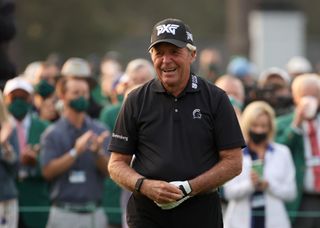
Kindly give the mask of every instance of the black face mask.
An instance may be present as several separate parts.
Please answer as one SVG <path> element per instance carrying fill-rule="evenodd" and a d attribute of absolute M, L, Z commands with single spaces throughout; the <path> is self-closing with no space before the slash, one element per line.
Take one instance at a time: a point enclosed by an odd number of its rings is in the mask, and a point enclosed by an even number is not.
<path fill-rule="evenodd" d="M 263 142 L 267 139 L 268 135 L 268 133 L 267 132 L 259 133 L 254 132 L 250 130 L 249 133 L 250 138 L 255 144 L 259 144 Z"/>

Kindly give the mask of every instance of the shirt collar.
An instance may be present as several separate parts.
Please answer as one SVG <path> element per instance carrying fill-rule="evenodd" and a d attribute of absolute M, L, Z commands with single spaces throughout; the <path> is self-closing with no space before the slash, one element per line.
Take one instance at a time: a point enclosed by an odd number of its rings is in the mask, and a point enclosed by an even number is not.
<path fill-rule="evenodd" d="M 274 151 L 274 147 L 270 142 L 267 146 L 266 152 L 268 153 L 269 152 L 273 153 Z M 243 153 L 246 155 L 249 155 L 249 150 L 248 146 L 243 149 Z"/>
<path fill-rule="evenodd" d="M 182 93 L 192 93 L 200 91 L 199 80 L 199 79 L 196 75 L 191 73 L 186 87 Z M 154 79 L 152 86 L 152 90 L 157 93 L 166 93 L 166 91 L 161 82 L 157 77 L 156 79 Z"/>
<path fill-rule="evenodd" d="M 14 118 L 13 119 L 13 120 L 15 124 L 15 126 L 20 123 L 22 125 L 23 129 L 29 129 L 31 125 L 31 115 L 32 114 L 28 113 L 27 114 L 20 122 Z"/>
<path fill-rule="evenodd" d="M 66 117 L 62 116 L 61 119 L 62 123 L 68 128 L 66 129 L 76 129 L 74 125 L 71 124 L 71 123 Z M 77 130 L 84 130 L 88 128 L 89 128 L 90 117 L 89 119 L 88 115 L 85 115 L 84 122 L 82 124 L 81 128 Z"/>

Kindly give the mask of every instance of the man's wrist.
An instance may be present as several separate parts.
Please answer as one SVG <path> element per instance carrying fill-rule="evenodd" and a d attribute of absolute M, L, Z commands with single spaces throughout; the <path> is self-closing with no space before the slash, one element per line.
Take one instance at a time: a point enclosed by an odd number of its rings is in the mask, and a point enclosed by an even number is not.
<path fill-rule="evenodd" d="M 76 158 L 77 158 L 78 154 L 76 149 L 74 148 L 72 148 L 68 153 L 71 157 Z"/>
<path fill-rule="evenodd" d="M 144 177 L 140 178 L 138 178 L 135 185 L 134 191 L 140 193 L 141 188 L 143 183 L 146 178 Z"/>

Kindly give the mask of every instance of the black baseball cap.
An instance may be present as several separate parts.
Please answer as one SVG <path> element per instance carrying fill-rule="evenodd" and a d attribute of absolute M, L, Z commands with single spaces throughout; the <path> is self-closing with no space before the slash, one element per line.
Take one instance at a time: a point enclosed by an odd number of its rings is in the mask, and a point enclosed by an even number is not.
<path fill-rule="evenodd" d="M 149 50 L 155 45 L 159 43 L 164 42 L 170 43 L 181 48 L 186 46 L 188 43 L 194 46 L 193 41 L 193 37 L 190 29 L 188 25 L 187 25 L 182 21 L 178 19 L 169 18 L 161 21 L 156 24 L 153 28 L 151 36 L 151 43 L 148 49 Z"/>

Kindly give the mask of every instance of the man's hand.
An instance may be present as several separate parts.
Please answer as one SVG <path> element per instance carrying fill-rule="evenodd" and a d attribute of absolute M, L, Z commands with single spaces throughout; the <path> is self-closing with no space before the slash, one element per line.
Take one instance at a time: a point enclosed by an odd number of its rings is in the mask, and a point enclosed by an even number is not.
<path fill-rule="evenodd" d="M 94 134 L 91 138 L 91 144 L 89 148 L 92 152 L 97 153 L 103 149 L 104 141 L 105 141 L 107 137 L 108 138 L 110 134 L 109 131 L 104 131 L 99 135 L 98 136 Z"/>
<path fill-rule="evenodd" d="M 182 191 L 183 195 L 184 196 L 180 199 L 176 201 L 170 203 L 166 203 L 162 204 L 156 202 L 157 205 L 163 209 L 166 210 L 172 209 L 178 206 L 186 200 L 190 198 L 192 196 L 188 195 L 190 194 L 192 190 L 188 181 L 174 181 L 169 183 L 177 187 Z"/>
<path fill-rule="evenodd" d="M 24 151 L 21 152 L 21 163 L 24 165 L 35 166 L 37 163 L 37 158 L 39 150 L 38 149 L 31 146 L 32 145 L 27 145 Z"/>
<path fill-rule="evenodd" d="M 8 141 L 13 129 L 13 128 L 10 122 L 8 120 L 7 122 L 3 122 L 1 125 L 0 136 L 0 144 L 2 144 Z"/>
<path fill-rule="evenodd" d="M 171 203 L 183 198 L 184 194 L 183 193 L 179 188 L 174 185 L 164 181 L 145 179 L 143 183 L 140 192 L 155 202 L 161 204 Z"/>
<path fill-rule="evenodd" d="M 74 147 L 77 152 L 77 155 L 79 155 L 86 151 L 92 144 L 92 140 L 96 137 L 93 131 L 89 130 L 83 134 L 76 140 L 75 145 Z"/>

